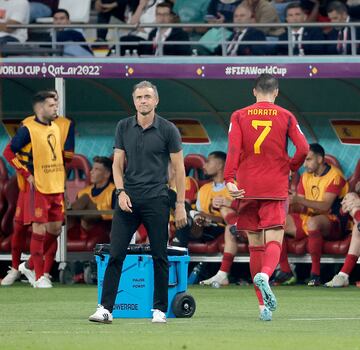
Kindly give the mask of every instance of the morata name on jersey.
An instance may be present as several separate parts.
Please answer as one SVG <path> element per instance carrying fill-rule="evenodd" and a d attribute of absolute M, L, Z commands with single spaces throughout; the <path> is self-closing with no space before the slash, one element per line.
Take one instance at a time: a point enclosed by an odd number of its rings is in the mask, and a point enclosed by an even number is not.
<path fill-rule="evenodd" d="M 267 116 L 277 116 L 278 112 L 278 110 L 274 109 L 265 109 L 255 108 L 253 109 L 248 109 L 247 112 L 248 115 Z"/>

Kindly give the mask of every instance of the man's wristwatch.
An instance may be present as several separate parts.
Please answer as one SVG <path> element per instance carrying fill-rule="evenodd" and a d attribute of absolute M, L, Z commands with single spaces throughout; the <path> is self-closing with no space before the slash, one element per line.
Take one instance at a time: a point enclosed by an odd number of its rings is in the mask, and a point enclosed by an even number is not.
<path fill-rule="evenodd" d="M 116 189 L 115 191 L 115 195 L 118 197 L 121 193 L 122 192 L 126 191 L 125 190 L 124 188 L 119 188 L 121 189 Z"/>

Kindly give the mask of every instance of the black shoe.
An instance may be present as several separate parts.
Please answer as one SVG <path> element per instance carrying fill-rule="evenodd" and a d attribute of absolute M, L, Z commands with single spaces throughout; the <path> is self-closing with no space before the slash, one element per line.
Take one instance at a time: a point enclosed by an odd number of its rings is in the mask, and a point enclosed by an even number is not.
<path fill-rule="evenodd" d="M 307 284 L 309 286 L 320 286 L 321 284 L 320 277 L 319 275 L 311 274 L 310 279 Z"/>

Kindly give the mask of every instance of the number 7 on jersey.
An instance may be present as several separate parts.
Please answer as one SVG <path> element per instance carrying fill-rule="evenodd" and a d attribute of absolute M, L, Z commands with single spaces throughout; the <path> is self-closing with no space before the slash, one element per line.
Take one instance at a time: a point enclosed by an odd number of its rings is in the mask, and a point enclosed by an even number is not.
<path fill-rule="evenodd" d="M 261 145 L 269 133 L 270 133 L 272 125 L 272 121 L 256 120 L 252 120 L 252 127 L 258 130 L 258 127 L 264 127 L 259 136 L 256 140 L 254 144 L 254 153 L 256 154 L 260 154 L 261 152 L 261 148 L 260 150 Z"/>

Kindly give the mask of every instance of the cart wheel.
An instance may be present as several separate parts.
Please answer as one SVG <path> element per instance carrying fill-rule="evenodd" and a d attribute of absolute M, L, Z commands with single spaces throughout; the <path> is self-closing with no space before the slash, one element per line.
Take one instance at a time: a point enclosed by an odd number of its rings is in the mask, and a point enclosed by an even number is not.
<path fill-rule="evenodd" d="M 74 282 L 73 278 L 74 274 L 72 267 L 71 268 L 70 264 L 66 264 L 64 268 L 59 271 L 59 280 L 61 284 L 73 284 Z"/>
<path fill-rule="evenodd" d="M 91 264 L 87 264 L 84 268 L 84 280 L 86 284 L 92 284 L 90 285 L 96 284 L 96 269 L 94 272 L 93 266 L 92 268 Z"/>
<path fill-rule="evenodd" d="M 192 317 L 195 312 L 196 308 L 196 304 L 194 299 L 191 295 L 184 292 L 176 295 L 172 303 L 172 309 L 175 316 L 179 318 L 188 318 Z"/>

